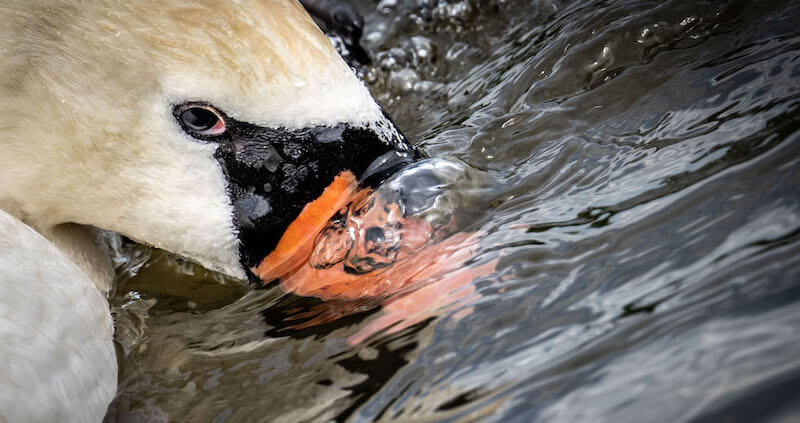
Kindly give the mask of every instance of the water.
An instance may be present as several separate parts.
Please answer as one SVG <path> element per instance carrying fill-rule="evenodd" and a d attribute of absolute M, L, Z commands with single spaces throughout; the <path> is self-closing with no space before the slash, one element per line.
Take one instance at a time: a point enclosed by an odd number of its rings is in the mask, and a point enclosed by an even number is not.
<path fill-rule="evenodd" d="M 276 286 L 253 291 L 159 252 L 128 244 L 120 246 L 118 288 L 112 300 L 121 362 L 120 395 L 109 414 L 109 421 L 535 421 L 558 422 L 593 421 L 792 421 L 800 419 L 800 165 L 800 3 L 788 1 L 739 2 L 437 1 L 402 2 L 358 3 L 366 18 L 365 44 L 376 60 L 363 76 L 401 128 L 432 156 L 460 160 L 496 181 L 473 209 L 480 211 L 466 230 L 482 233 L 471 267 L 497 260 L 496 271 L 469 284 L 472 294 L 444 292 L 444 306 L 401 330 L 376 335 L 355 346 L 349 340 L 383 319 L 387 310 L 369 302 L 324 302 L 285 294 Z"/>

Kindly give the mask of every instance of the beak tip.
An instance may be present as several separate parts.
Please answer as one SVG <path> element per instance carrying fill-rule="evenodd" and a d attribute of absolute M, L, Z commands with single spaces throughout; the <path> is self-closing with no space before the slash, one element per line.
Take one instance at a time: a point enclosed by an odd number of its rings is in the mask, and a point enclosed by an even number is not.
<path fill-rule="evenodd" d="M 380 156 L 369 165 L 359 178 L 359 185 L 376 187 L 401 168 L 415 161 L 418 155 L 415 150 L 411 152 L 407 151 L 392 150 Z"/>

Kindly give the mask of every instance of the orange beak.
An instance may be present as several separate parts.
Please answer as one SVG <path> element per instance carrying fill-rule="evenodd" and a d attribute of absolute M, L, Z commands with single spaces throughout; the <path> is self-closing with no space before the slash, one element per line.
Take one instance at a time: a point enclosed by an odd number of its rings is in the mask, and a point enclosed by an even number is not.
<path fill-rule="evenodd" d="M 422 218 L 414 216 L 403 216 L 398 204 L 383 202 L 380 195 L 372 195 L 372 189 L 358 189 L 356 179 L 351 172 L 345 171 L 338 175 L 317 199 L 307 205 L 285 231 L 274 250 L 253 269 L 254 273 L 267 283 L 279 278 L 284 290 L 300 295 L 317 297 L 323 299 L 355 299 L 367 297 L 383 297 L 412 290 L 431 280 L 457 272 L 460 278 L 469 281 L 494 270 L 494 262 L 490 267 L 482 266 L 474 272 L 460 268 L 474 254 L 478 236 L 466 234 L 456 234 L 440 242 L 430 224 Z"/>
<path fill-rule="evenodd" d="M 356 177 L 349 171 L 344 171 L 335 177 L 333 182 L 324 190 L 320 197 L 305 206 L 299 215 L 289 226 L 279 241 L 275 249 L 252 270 L 260 278 L 267 283 L 294 271 L 307 262 L 314 246 L 315 238 L 328 223 L 331 218 L 350 201 L 357 189 Z"/>

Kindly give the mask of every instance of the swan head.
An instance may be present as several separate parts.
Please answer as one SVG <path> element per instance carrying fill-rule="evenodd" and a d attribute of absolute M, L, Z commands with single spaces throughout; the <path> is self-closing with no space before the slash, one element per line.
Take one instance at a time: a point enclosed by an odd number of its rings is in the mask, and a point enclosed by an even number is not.
<path fill-rule="evenodd" d="M 412 160 L 416 154 L 297 2 L 293 0 L 185 1 L 181 0 L 125 2 L 105 0 L 87 2 L 49 1 L 46 7 L 24 0 L 12 0 L 0 15 L 3 34 L 14 34 L 1 42 L 4 56 L 0 61 L 0 125 L 3 134 L 0 161 L 0 203 L 37 228 L 44 229 L 64 223 L 78 223 L 115 231 L 138 241 L 187 257 L 210 269 L 240 278 L 272 249 L 293 218 L 344 170 L 361 177 L 378 158 L 393 164 Z"/>

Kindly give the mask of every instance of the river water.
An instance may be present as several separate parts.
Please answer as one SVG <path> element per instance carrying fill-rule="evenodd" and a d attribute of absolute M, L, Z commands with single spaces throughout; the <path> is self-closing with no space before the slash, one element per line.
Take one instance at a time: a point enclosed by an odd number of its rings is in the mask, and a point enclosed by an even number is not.
<path fill-rule="evenodd" d="M 514 0 L 420 1 L 355 2 L 367 20 L 364 43 L 375 59 L 362 76 L 401 129 L 429 155 L 459 161 L 492 177 L 493 183 L 471 207 L 478 215 L 469 230 L 482 235 L 469 267 L 496 260 L 495 271 L 471 281 L 469 296 L 445 291 L 435 312 L 375 334 L 369 332 L 385 311 L 373 304 L 309 299 L 283 293 L 277 285 L 256 291 L 163 253 L 125 242 L 117 246 L 118 286 L 112 298 L 120 360 L 120 395 L 109 412 L 108 421 L 501 421 L 505 422 L 796 421 L 800 418 L 800 54 L 800 3 L 789 1 L 518 1 Z M 364 331 L 372 336 L 353 342 Z"/>

